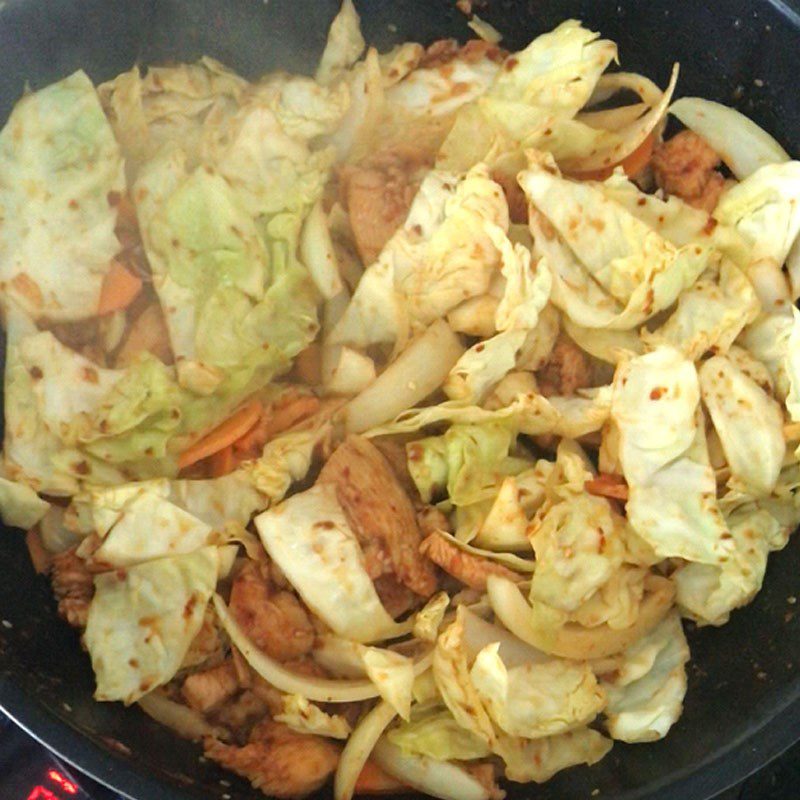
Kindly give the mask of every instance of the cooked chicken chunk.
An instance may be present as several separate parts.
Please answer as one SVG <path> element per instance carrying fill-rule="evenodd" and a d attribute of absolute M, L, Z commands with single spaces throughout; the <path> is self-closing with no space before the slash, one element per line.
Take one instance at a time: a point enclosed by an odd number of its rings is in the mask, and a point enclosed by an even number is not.
<path fill-rule="evenodd" d="M 590 386 L 592 376 L 590 363 L 585 353 L 567 337 L 560 336 L 544 366 L 535 374 L 541 394 L 547 397 L 554 396 L 573 396 L 578 389 Z"/>
<path fill-rule="evenodd" d="M 342 198 L 349 214 L 350 225 L 359 254 L 365 266 L 372 264 L 388 241 L 405 220 L 421 179 L 419 169 L 422 164 L 422 156 L 414 150 L 395 148 L 376 154 L 357 166 L 346 166 L 340 174 Z"/>
<path fill-rule="evenodd" d="M 75 547 L 54 556 L 51 571 L 51 579 L 54 594 L 58 602 L 58 612 L 73 627 L 82 628 L 86 626 L 89 608 L 94 592 L 93 576 L 89 571 L 84 560 L 78 557 L 75 552 Z"/>
<path fill-rule="evenodd" d="M 296 659 L 308 653 L 313 646 L 314 630 L 307 612 L 296 596 L 288 591 L 274 590 L 255 563 L 249 561 L 239 572 L 234 581 L 231 592 L 230 605 L 231 612 L 253 642 L 271 657 L 281 661 Z"/>
<path fill-rule="evenodd" d="M 216 667 L 190 675 L 185 680 L 181 689 L 183 697 L 190 707 L 204 713 L 220 705 L 235 695 L 239 688 L 237 673 L 233 661 L 229 659 Z"/>
<path fill-rule="evenodd" d="M 246 690 L 210 713 L 211 718 L 218 724 L 231 731 L 239 742 L 246 742 L 251 729 L 269 713 L 279 713 L 281 707 L 280 694 L 275 690 L 279 697 L 278 702 L 274 709 L 255 691 Z"/>
<path fill-rule="evenodd" d="M 212 606 L 208 606 L 205 613 L 201 627 L 192 641 L 181 665 L 181 669 L 189 669 L 203 665 L 207 667 L 215 666 L 222 661 L 225 655 L 225 649 L 223 639 L 216 614 Z"/>
<path fill-rule="evenodd" d="M 435 574 L 430 564 L 420 555 L 419 547 L 421 539 L 412 504 L 386 459 L 370 441 L 363 437 L 351 435 L 335 451 L 322 470 L 318 480 L 335 484 L 338 498 L 364 550 L 371 576 L 375 578 L 390 571 L 407 587 L 422 597 L 429 597 L 436 588 Z"/>
<path fill-rule="evenodd" d="M 226 745 L 212 738 L 205 741 L 205 755 L 248 780 L 266 795 L 278 798 L 307 796 L 321 787 L 336 768 L 340 751 L 339 747 L 331 741 L 321 737 L 297 733 L 284 725 L 265 719 L 254 727 L 247 745 L 240 747 Z"/>
<path fill-rule="evenodd" d="M 677 196 L 691 204 L 701 207 L 710 212 L 715 206 L 724 185 L 724 178 L 715 170 L 720 163 L 719 155 L 699 136 L 690 130 L 685 130 L 655 148 L 652 159 L 652 164 L 657 185 L 668 194 Z"/>
<path fill-rule="evenodd" d="M 482 591 L 486 591 L 486 584 L 489 575 L 497 575 L 514 580 L 518 578 L 517 574 L 502 565 L 481 557 L 466 552 L 437 533 L 433 533 L 424 540 L 419 550 L 450 575 L 471 588 Z"/>
<path fill-rule="evenodd" d="M 392 618 L 397 618 L 415 607 L 418 596 L 400 582 L 391 574 L 387 574 L 374 579 L 375 588 L 383 606 Z"/>

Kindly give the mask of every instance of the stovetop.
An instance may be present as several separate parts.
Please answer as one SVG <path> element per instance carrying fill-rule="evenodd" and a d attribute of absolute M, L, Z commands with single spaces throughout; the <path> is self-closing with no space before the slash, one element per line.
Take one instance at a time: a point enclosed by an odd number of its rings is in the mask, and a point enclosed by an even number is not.
<path fill-rule="evenodd" d="M 0 800 L 125 800 L 120 795 L 104 787 L 65 764 L 21 730 L 0 712 Z M 782 756 L 738 786 L 720 794 L 715 800 L 800 800 L 800 742 Z"/>

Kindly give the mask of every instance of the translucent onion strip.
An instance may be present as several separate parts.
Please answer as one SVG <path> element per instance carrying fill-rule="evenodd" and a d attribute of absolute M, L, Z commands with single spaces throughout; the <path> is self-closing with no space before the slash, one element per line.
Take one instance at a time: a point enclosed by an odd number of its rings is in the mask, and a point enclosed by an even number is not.
<path fill-rule="evenodd" d="M 587 105 L 591 106 L 606 101 L 622 90 L 628 90 L 633 92 L 641 98 L 642 102 L 652 107 L 661 102 L 664 93 L 652 80 L 638 73 L 618 72 L 601 76 Z"/>
<path fill-rule="evenodd" d="M 674 585 L 668 579 L 655 575 L 649 575 L 645 581 L 645 595 L 641 602 L 636 622 L 627 628 L 613 629 L 604 624 L 589 628 L 571 622 L 559 627 L 536 625 L 535 612 L 513 582 L 498 576 L 490 576 L 487 583 L 488 596 L 493 610 L 502 624 L 516 636 L 539 650 L 564 658 L 579 660 L 602 658 L 618 653 L 645 635 L 667 615 L 674 598 Z"/>
<path fill-rule="evenodd" d="M 595 111 L 589 111 L 578 114 L 576 120 L 596 129 L 603 129 L 617 132 L 641 118 L 651 108 L 645 103 L 636 103 L 629 105 Z"/>
<path fill-rule="evenodd" d="M 437 320 L 421 336 L 414 340 L 386 370 L 344 409 L 347 431 L 359 433 L 393 419 L 399 414 L 423 400 L 442 384 L 453 366 L 464 352 L 460 339 L 443 320 Z"/>
<path fill-rule="evenodd" d="M 448 761 L 439 761 L 423 756 L 408 754 L 382 737 L 376 744 L 372 754 L 373 760 L 389 774 L 422 793 L 444 800 L 489 800 L 491 792 L 475 778 L 459 767 Z"/>
<path fill-rule="evenodd" d="M 578 173 L 604 169 L 619 163 L 641 146 L 665 116 L 677 83 L 679 68 L 677 63 L 673 68 L 669 85 L 659 101 L 643 116 L 632 124 L 617 131 L 616 143 L 611 146 L 601 149 L 587 157 L 560 163 L 562 170 L 567 173 Z"/>
<path fill-rule="evenodd" d="M 334 800 L 350 800 L 353 796 L 357 780 L 375 745 L 387 727 L 396 715 L 396 711 L 386 701 L 381 701 L 361 720 L 352 733 L 340 757 L 334 780 Z"/>
<path fill-rule="evenodd" d="M 742 180 L 765 165 L 789 161 L 790 157 L 774 138 L 747 117 L 736 110 L 716 102 L 696 97 L 684 97 L 672 104 L 669 111 L 688 128 L 703 138 L 718 154 L 738 179 Z"/>
<path fill-rule="evenodd" d="M 211 736 L 217 739 L 228 740 L 231 736 L 226 729 L 210 725 L 199 712 L 169 699 L 157 691 L 146 695 L 139 699 L 138 705 L 145 713 L 157 722 L 171 729 L 183 738 L 197 742 L 207 736 Z"/>

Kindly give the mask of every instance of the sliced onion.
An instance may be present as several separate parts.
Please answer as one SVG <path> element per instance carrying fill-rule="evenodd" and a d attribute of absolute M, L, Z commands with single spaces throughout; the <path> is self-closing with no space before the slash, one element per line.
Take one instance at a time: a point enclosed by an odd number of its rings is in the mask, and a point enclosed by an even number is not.
<path fill-rule="evenodd" d="M 362 719 L 352 733 L 340 757 L 334 780 L 334 800 L 348 800 L 352 798 L 359 775 L 370 756 L 376 743 L 396 715 L 396 710 L 385 701 L 381 701 Z"/>
<path fill-rule="evenodd" d="M 638 73 L 616 72 L 601 76 L 586 106 L 591 106 L 606 101 L 622 90 L 626 89 L 637 94 L 646 105 L 653 106 L 661 102 L 664 93 L 652 80 Z"/>
<path fill-rule="evenodd" d="M 252 668 L 273 687 L 290 694 L 300 694 L 315 702 L 353 702 L 374 698 L 380 693 L 370 680 L 334 680 L 300 674 L 288 669 L 256 647 L 234 619 L 221 597 L 216 593 L 213 598 L 215 607 L 221 623 L 233 643 Z"/>
<path fill-rule="evenodd" d="M 359 643 L 331 634 L 325 634 L 319 636 L 312 654 L 314 660 L 328 672 L 346 678 L 360 678 L 367 677 L 363 661 L 359 652 Z"/>
<path fill-rule="evenodd" d="M 789 161 L 790 157 L 775 139 L 747 117 L 738 111 L 719 103 L 696 97 L 685 97 L 676 101 L 669 109 L 685 126 L 700 136 L 714 149 L 739 180 L 743 180 L 762 166 Z"/>
<path fill-rule="evenodd" d="M 563 172 L 571 174 L 605 169 L 617 164 L 639 148 L 656 128 L 665 116 L 678 79 L 679 67 L 675 64 L 668 87 L 659 100 L 646 114 L 630 125 L 619 130 L 614 138 L 615 143 L 584 158 L 578 158 L 560 163 Z M 636 80 L 645 81 L 639 75 Z"/>
<path fill-rule="evenodd" d="M 465 607 L 462 613 L 463 625 L 463 642 L 470 655 L 474 657 L 487 645 L 495 643 L 500 643 L 499 654 L 504 664 L 509 668 L 532 663 L 539 663 L 551 660 L 551 656 L 532 646 L 500 626 L 488 622 Z"/>
<path fill-rule="evenodd" d="M 138 705 L 146 714 L 159 723 L 169 728 L 182 737 L 194 741 L 198 741 L 207 736 L 211 736 L 217 739 L 226 740 L 230 739 L 230 733 L 224 728 L 210 725 L 199 712 L 169 699 L 157 691 L 146 695 L 139 699 Z"/>
<path fill-rule="evenodd" d="M 526 559 L 512 553 L 479 548 L 458 539 L 448 532 L 437 529 L 436 533 L 455 546 L 466 553 L 498 563 L 514 571 L 525 574 L 529 574 L 535 571 L 535 562 L 531 559 Z"/>
<path fill-rule="evenodd" d="M 390 775 L 417 790 L 431 796 L 445 800 L 489 800 L 491 792 L 475 778 L 464 770 L 449 761 L 439 761 L 423 756 L 406 753 L 383 737 L 376 744 L 372 753 L 373 760 Z"/>
<path fill-rule="evenodd" d="M 603 129 L 617 132 L 629 125 L 633 124 L 649 110 L 650 106 L 645 103 L 638 103 L 615 108 L 583 112 L 576 116 L 576 120 L 596 129 Z"/>
<path fill-rule="evenodd" d="M 366 389 L 345 407 L 345 423 L 348 431 L 359 433 L 393 419 L 399 414 L 423 400 L 442 384 L 453 366 L 464 352 L 460 339 L 443 320 L 437 320 L 422 335 L 415 339 L 385 371 Z"/>
<path fill-rule="evenodd" d="M 299 246 L 301 257 L 313 281 L 323 298 L 329 301 L 342 291 L 343 285 L 339 272 L 336 254 L 321 201 L 317 201 L 306 218 L 302 229 Z"/>
<path fill-rule="evenodd" d="M 559 627 L 554 627 L 537 624 L 535 612 L 512 581 L 498 576 L 489 576 L 487 583 L 488 596 L 494 612 L 502 624 L 516 636 L 539 650 L 564 658 L 579 660 L 602 658 L 618 653 L 646 634 L 665 617 L 671 606 L 674 598 L 674 585 L 668 579 L 650 574 L 645 580 L 645 595 L 641 601 L 636 622 L 627 628 L 616 630 L 603 623 L 591 629 L 571 622 Z"/>
<path fill-rule="evenodd" d="M 323 359 L 323 382 L 326 393 L 351 396 L 357 394 L 373 383 L 376 377 L 375 365 L 372 359 L 352 348 L 342 345 L 334 345 Z"/>

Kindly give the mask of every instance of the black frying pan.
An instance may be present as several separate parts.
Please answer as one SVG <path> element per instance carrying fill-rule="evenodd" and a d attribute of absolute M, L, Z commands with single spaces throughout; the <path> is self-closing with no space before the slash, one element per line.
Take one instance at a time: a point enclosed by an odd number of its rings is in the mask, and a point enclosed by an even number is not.
<path fill-rule="evenodd" d="M 542 787 L 511 784 L 509 800 L 577 800 L 597 796 L 611 800 L 703 800 L 739 781 L 800 738 L 800 609 L 792 601 L 800 592 L 800 541 L 792 541 L 783 553 L 772 555 L 764 589 L 755 602 L 723 628 L 689 631 L 692 656 L 685 713 L 665 741 L 652 745 L 617 745 L 597 767 L 569 769 Z M 251 78 L 276 68 L 308 72 L 315 64 L 339 0 L 8 0 L 0 6 L 0 118 L 4 119 L 27 82 L 37 89 L 83 66 L 97 82 L 114 76 L 136 62 L 189 61 L 208 53 Z M 74 633 L 57 618 L 46 580 L 34 576 L 19 531 L 4 531 L 0 554 L 0 705 L 35 736 L 80 769 L 135 800 L 183 800 L 187 798 L 254 799 L 263 796 L 238 779 L 199 759 L 200 749 L 178 739 L 134 709 L 92 702 L 92 671 Z M 479 13 L 507 35 L 503 45 L 513 50 L 572 15 L 619 43 L 624 68 L 643 72 L 664 86 L 673 60 L 682 62 L 679 94 L 697 94 L 737 106 L 774 134 L 791 153 L 800 154 L 800 92 L 795 88 L 800 67 L 800 3 L 777 0 L 638 0 L 490 0 Z M 428 42 L 444 36 L 469 37 L 466 21 L 450 0 L 357 0 L 368 42 L 384 47 L 403 40 Z"/>

